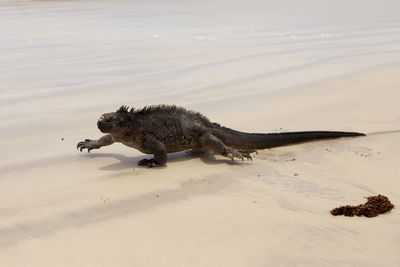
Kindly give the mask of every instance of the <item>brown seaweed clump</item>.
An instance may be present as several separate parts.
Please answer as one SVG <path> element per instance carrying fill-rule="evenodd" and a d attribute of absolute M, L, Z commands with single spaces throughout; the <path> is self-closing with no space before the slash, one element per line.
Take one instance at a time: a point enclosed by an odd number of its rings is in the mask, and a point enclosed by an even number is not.
<path fill-rule="evenodd" d="M 337 207 L 329 212 L 334 216 L 341 215 L 353 217 L 354 215 L 359 216 L 374 217 L 387 212 L 393 209 L 394 205 L 391 203 L 387 197 L 382 195 L 374 196 L 367 197 L 367 203 L 356 206 L 351 206 L 349 205 Z"/>

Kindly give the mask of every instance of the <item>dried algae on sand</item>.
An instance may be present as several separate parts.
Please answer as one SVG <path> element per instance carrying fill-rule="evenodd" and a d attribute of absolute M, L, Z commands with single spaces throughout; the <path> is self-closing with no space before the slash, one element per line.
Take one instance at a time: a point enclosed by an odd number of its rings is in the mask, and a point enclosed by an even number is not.
<path fill-rule="evenodd" d="M 353 217 L 354 215 L 359 216 L 371 217 L 375 217 L 381 214 L 388 212 L 394 208 L 395 206 L 391 203 L 387 197 L 382 195 L 372 196 L 367 197 L 367 201 L 365 204 L 361 204 L 356 206 L 352 206 L 348 205 L 338 207 L 330 211 L 332 215 L 336 216 L 341 215 Z"/>

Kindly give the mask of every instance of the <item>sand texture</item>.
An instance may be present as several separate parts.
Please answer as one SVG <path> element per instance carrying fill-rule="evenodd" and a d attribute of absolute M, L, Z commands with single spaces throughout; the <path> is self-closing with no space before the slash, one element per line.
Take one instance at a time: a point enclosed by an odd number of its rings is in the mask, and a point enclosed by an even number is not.
<path fill-rule="evenodd" d="M 164 1 L 0 1 L 0 222 L 0 266 L 189 266 L 193 267 L 228 266 L 232 267 L 275 266 L 397 266 L 400 262 L 400 15 L 400 3 L 396 1 L 260 1 L 175 1 Z M 136 163 L 146 155 L 118 143 L 86 154 L 76 151 L 76 143 L 84 139 L 101 137 L 95 123 L 102 113 L 113 111 L 123 104 L 138 107 L 160 103 L 178 105 L 201 112 L 211 120 L 234 129 L 249 132 L 268 132 L 318 130 L 361 131 L 368 136 L 309 143 L 259 151 L 252 161 L 236 162 L 212 154 L 198 155 L 182 152 L 169 155 L 167 168 L 139 168 Z M 387 196 L 396 208 L 375 218 L 332 216 L 330 210 L 339 206 L 364 204 L 363 198 L 380 194 Z"/>

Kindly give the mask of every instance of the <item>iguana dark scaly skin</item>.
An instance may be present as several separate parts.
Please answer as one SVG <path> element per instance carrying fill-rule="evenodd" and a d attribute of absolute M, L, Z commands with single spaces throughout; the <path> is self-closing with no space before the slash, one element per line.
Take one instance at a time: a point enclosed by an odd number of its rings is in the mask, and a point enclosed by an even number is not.
<path fill-rule="evenodd" d="M 202 114 L 174 106 L 160 105 L 146 107 L 140 110 L 130 109 L 124 105 L 115 112 L 103 114 L 97 122 L 100 131 L 107 134 L 97 140 L 86 140 L 78 143 L 77 148 L 81 150 L 86 149 L 90 150 L 109 145 L 115 142 L 119 142 L 147 154 L 154 154 L 154 158 L 139 160 L 139 165 L 151 166 L 156 165 L 165 165 L 167 161 L 167 153 L 189 150 L 196 150 L 211 151 L 234 160 L 234 158 L 245 159 L 253 159 L 250 154 L 257 151 L 254 149 L 263 149 L 299 143 L 316 140 L 360 136 L 365 134 L 353 132 L 319 131 L 262 134 L 258 133 L 246 133 L 233 130 L 211 122 Z"/>

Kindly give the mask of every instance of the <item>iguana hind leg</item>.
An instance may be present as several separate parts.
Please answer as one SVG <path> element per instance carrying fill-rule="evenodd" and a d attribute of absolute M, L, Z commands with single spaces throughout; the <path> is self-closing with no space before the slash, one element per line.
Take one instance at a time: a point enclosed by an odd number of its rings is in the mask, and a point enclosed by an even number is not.
<path fill-rule="evenodd" d="M 218 154 L 229 158 L 233 161 L 236 157 L 237 158 L 244 160 L 245 159 L 252 160 L 251 153 L 257 153 L 257 151 L 253 149 L 249 150 L 245 150 L 235 149 L 228 147 L 218 138 L 215 136 L 211 134 L 205 134 L 200 137 L 199 144 L 201 149 L 204 149 L 208 151 L 212 151 Z"/>
<path fill-rule="evenodd" d="M 155 138 L 153 137 L 145 137 L 142 144 L 144 149 L 154 154 L 154 158 L 150 159 L 143 159 L 138 162 L 138 165 L 143 166 L 153 167 L 154 165 L 158 166 L 162 166 L 166 164 L 167 160 L 167 152 L 164 144 Z"/>
<path fill-rule="evenodd" d="M 115 141 L 110 134 L 107 134 L 100 138 L 101 139 L 95 140 L 85 139 L 85 140 L 78 143 L 77 145 L 77 149 L 78 149 L 82 152 L 83 149 L 87 149 L 89 153 L 91 149 L 97 149 L 103 146 L 107 146 L 113 144 Z"/>

